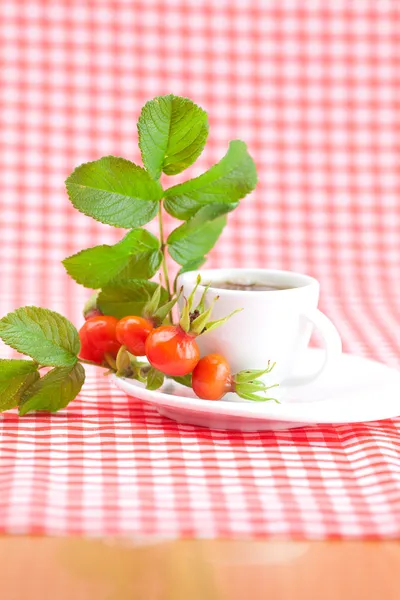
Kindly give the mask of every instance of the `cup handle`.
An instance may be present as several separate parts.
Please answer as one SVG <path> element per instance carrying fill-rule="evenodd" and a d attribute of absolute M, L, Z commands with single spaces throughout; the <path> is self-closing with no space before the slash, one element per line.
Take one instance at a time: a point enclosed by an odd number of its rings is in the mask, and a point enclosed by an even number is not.
<path fill-rule="evenodd" d="M 325 352 L 325 358 L 323 363 L 319 370 L 314 374 L 290 378 L 282 382 L 282 385 L 287 386 L 296 386 L 308 384 L 317 379 L 323 372 L 329 366 L 342 354 L 342 344 L 340 336 L 336 328 L 327 316 L 317 309 L 311 311 L 302 313 L 302 315 L 310 321 L 320 333 L 323 341 Z"/>

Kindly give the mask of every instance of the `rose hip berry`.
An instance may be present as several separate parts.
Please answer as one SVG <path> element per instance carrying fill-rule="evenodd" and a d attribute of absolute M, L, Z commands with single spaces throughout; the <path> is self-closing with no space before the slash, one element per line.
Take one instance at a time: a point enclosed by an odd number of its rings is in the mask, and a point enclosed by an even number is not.
<path fill-rule="evenodd" d="M 196 366 L 192 375 L 192 387 L 196 395 L 201 398 L 209 400 L 219 400 L 227 393 L 232 390 L 233 385 L 230 366 L 224 357 L 218 354 L 210 354 L 201 359 Z"/>
<path fill-rule="evenodd" d="M 259 378 L 270 373 L 276 364 L 268 364 L 267 369 L 255 370 L 244 370 L 232 375 L 230 367 L 227 361 L 222 355 L 216 354 L 211 354 L 202 358 L 196 366 L 192 374 L 192 386 L 193 390 L 198 397 L 207 400 L 220 400 L 227 392 L 234 392 L 240 397 L 247 400 L 260 401 L 277 400 L 268 396 L 268 390 L 277 386 L 277 384 L 268 386 Z"/>
<path fill-rule="evenodd" d="M 118 321 L 115 317 L 102 315 L 89 318 L 82 327 L 79 332 L 81 343 L 80 357 L 84 359 L 100 364 L 105 360 L 107 353 L 115 358 L 121 345 L 116 338 L 116 328 Z"/>
<path fill-rule="evenodd" d="M 128 316 L 121 319 L 118 323 L 116 329 L 116 336 L 121 345 L 124 345 L 130 353 L 136 356 L 141 356 L 145 355 L 145 343 L 149 334 L 153 330 L 154 326 L 151 320 L 138 316 Z"/>
<path fill-rule="evenodd" d="M 194 335 L 186 332 L 178 325 L 167 325 L 152 330 L 148 336 L 145 345 L 146 356 L 152 366 L 163 373 L 170 376 L 183 376 L 192 372 L 200 358 L 200 352 Z"/>
<path fill-rule="evenodd" d="M 194 296 L 201 280 L 199 276 L 193 289 L 183 308 L 178 325 L 165 325 L 152 330 L 146 341 L 145 348 L 147 358 L 152 366 L 166 375 L 175 376 L 183 376 L 192 372 L 200 358 L 200 352 L 195 338 L 207 331 L 214 329 L 227 321 L 236 311 L 224 318 L 213 321 L 209 321 L 215 303 L 219 296 L 213 298 L 208 308 L 205 307 L 205 301 L 209 286 L 206 286 L 197 306 L 193 309 Z"/>

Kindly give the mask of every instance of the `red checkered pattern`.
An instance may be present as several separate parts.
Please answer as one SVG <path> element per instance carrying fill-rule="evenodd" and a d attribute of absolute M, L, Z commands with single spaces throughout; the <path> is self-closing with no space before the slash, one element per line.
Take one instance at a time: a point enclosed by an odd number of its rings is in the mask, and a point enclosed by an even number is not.
<path fill-rule="evenodd" d="M 254 266 L 300 270 L 318 277 L 322 285 L 321 308 L 335 321 L 343 337 L 345 350 L 399 366 L 400 196 L 399 154 L 400 64 L 400 4 L 395 0 L 113 0 L 1 0 L 0 9 L 2 80 L 1 89 L 0 304 L 1 314 L 28 302 L 56 309 L 80 323 L 80 307 L 88 292 L 67 279 L 59 260 L 83 247 L 118 240 L 124 232 L 98 224 L 74 210 L 67 200 L 62 181 L 77 164 L 111 153 L 139 161 L 135 123 L 141 106 L 149 97 L 171 92 L 193 98 L 210 113 L 210 138 L 203 156 L 186 176 L 200 173 L 223 155 L 231 138 L 245 139 L 257 163 L 260 181 L 257 190 L 238 209 L 209 260 L 209 266 Z M 279 534 L 302 538 L 351 537 L 392 537 L 400 535 L 400 462 L 398 457 L 400 420 L 338 427 L 316 427 L 277 433 L 235 433 L 201 430 L 162 419 L 152 407 L 130 400 L 93 372 L 78 400 L 61 414 L 20 418 L 5 413 L 0 424 L 1 532 L 84 534 L 148 534 L 160 536 L 267 536 Z"/>

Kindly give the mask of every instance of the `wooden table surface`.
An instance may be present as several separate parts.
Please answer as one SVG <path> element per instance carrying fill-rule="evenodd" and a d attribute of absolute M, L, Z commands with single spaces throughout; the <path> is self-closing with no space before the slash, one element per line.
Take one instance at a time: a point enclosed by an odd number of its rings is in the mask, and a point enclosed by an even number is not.
<path fill-rule="evenodd" d="M 111 539 L 97 540 L 62 538 L 2 537 L 0 541 L 0 575 L 2 600 L 188 600 L 359 600 L 394 600 L 400 598 L 400 542 L 310 542 L 185 541 L 150 543 Z"/>

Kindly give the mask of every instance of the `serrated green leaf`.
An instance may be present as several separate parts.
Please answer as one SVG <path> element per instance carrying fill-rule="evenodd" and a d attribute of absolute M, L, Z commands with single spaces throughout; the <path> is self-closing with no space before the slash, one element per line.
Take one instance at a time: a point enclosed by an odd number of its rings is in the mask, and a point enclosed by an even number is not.
<path fill-rule="evenodd" d="M 142 315 L 145 307 L 153 295 L 158 285 L 157 283 L 145 280 L 131 280 L 121 281 L 111 284 L 103 289 L 99 295 L 98 301 L 98 305 L 101 311 L 105 314 L 120 318 L 131 315 Z M 164 303 L 168 301 L 168 294 L 165 288 L 161 288 L 161 298 L 160 302 Z"/>
<path fill-rule="evenodd" d="M 19 405 L 22 397 L 35 382 L 40 379 L 40 375 L 39 371 L 35 371 L 35 372 L 28 374 L 22 386 L 21 387 L 18 391 L 16 399 L 17 399 Z"/>
<path fill-rule="evenodd" d="M 78 333 L 74 326 L 63 316 L 50 310 L 31 306 L 20 308 L 0 319 L 0 338 L 8 345 L 20 352 L 29 356 L 42 365 L 51 366 L 73 366 L 76 362 L 80 347 L 80 342 Z"/>
<path fill-rule="evenodd" d="M 146 389 L 151 390 L 155 390 L 159 389 L 162 385 L 164 381 L 164 374 L 157 370 L 152 367 L 148 372 L 147 376 Z"/>
<path fill-rule="evenodd" d="M 89 288 L 101 288 L 114 280 L 133 278 L 151 278 L 156 273 L 160 266 L 162 258 L 159 240 L 146 229 L 133 229 L 121 241 L 114 245 L 102 245 L 87 249 L 65 259 L 63 263 L 69 275 L 77 282 Z"/>
<path fill-rule="evenodd" d="M 208 205 L 203 207 L 190 219 L 172 232 L 167 240 L 168 250 L 172 258 L 182 266 L 197 259 L 203 258 L 212 248 L 218 239 L 222 231 L 226 224 L 226 217 L 222 216 L 218 217 L 218 205 Z"/>
<path fill-rule="evenodd" d="M 98 160 L 84 164 L 75 169 L 66 181 L 67 192 L 72 203 L 79 211 L 105 224 L 125 228 L 134 228 L 145 224 L 152 220 L 157 213 L 160 199 L 163 192 L 160 184 L 152 179 L 144 169 L 125 159 L 112 156 L 107 156 Z"/>
<path fill-rule="evenodd" d="M 29 387 L 21 397 L 19 412 L 21 416 L 35 410 L 42 410 L 52 412 L 56 412 L 69 404 L 77 395 L 81 389 L 85 379 L 85 371 L 80 363 L 76 363 L 73 367 L 58 367 L 53 369 Z"/>
<path fill-rule="evenodd" d="M 197 258 L 196 258 L 188 262 L 183 266 L 181 268 L 178 273 L 178 275 L 182 275 L 181 274 L 199 269 L 206 261 L 207 257 L 202 256 Z"/>
<path fill-rule="evenodd" d="M 257 181 L 257 175 L 255 163 L 249 154 L 245 143 L 239 140 L 235 140 L 230 143 L 227 154 L 220 161 L 206 172 L 198 177 L 172 187 L 165 191 L 164 207 L 168 213 L 177 218 L 186 220 L 192 216 L 203 206 L 209 204 L 226 204 L 226 213 L 234 209 L 239 201 L 255 188 Z"/>
<path fill-rule="evenodd" d="M 29 384 L 32 380 L 32 376 L 38 375 L 37 370 L 37 363 L 32 361 L 13 359 L 0 359 L 0 412 L 13 408 L 18 405 L 19 397 L 22 389 L 25 389 L 25 385 Z"/>
<path fill-rule="evenodd" d="M 171 245 L 186 238 L 190 234 L 200 231 L 204 225 L 206 225 L 225 214 L 224 206 L 220 204 L 219 205 L 211 204 L 212 205 L 207 205 L 198 210 L 194 216 L 171 232 L 167 239 L 167 244 Z M 200 255 L 194 255 L 191 260 L 199 259 Z"/>
<path fill-rule="evenodd" d="M 179 97 L 172 95 L 158 97 L 146 103 L 141 112 L 138 122 L 139 146 L 141 150 L 143 163 L 152 177 L 157 180 L 163 172 L 169 175 L 176 175 L 194 163 L 203 150 L 208 134 L 208 124 L 206 112 L 187 98 Z"/>

